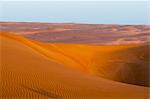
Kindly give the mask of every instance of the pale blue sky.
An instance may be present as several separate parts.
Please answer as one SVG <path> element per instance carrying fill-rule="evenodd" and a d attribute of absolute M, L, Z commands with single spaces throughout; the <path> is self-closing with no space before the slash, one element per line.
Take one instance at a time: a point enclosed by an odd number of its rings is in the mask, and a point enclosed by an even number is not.
<path fill-rule="evenodd" d="M 15 1 L 6 1 L 0 2 L 1 4 L 0 17 L 0 21 L 10 21 L 29 22 L 61 22 L 59 23 L 66 22 L 86 23 L 99 24 L 149 24 L 149 20 L 148 19 L 150 18 L 148 8 L 149 6 L 148 1 L 138 1 L 133 0 L 135 1 L 69 1 L 42 1 L 21 1 L 23 2 Z"/>

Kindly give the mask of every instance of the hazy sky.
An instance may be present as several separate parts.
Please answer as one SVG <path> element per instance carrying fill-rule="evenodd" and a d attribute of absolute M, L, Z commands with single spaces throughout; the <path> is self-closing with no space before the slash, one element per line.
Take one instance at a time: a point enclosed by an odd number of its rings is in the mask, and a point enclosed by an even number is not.
<path fill-rule="evenodd" d="M 130 1 L 123 1 L 119 0 L 115 1 L 95 1 L 84 1 L 86 0 L 80 1 L 42 1 L 21 1 L 23 2 L 7 0 L 2 2 L 0 2 L 1 6 L 0 13 L 0 21 L 9 21 L 38 22 L 68 22 L 85 23 L 89 23 L 110 24 L 150 24 L 148 19 L 150 19 L 150 14 L 148 10 L 149 5 L 148 1 L 144 0 L 139 1 L 141 0 L 134 1 L 136 0 Z"/>

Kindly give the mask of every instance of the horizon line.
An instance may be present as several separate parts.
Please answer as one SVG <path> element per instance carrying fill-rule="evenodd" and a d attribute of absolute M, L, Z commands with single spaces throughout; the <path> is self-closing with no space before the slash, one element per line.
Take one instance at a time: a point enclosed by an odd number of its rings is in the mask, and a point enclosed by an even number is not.
<path fill-rule="evenodd" d="M 47 23 L 52 24 L 88 24 L 91 25 L 89 24 L 94 25 L 143 25 L 150 26 L 150 24 L 123 24 L 117 23 L 119 24 L 115 23 L 92 23 L 78 22 L 42 22 L 38 21 L 40 22 L 36 21 L 0 21 L 0 24 L 2 22 L 7 23 L 11 22 L 9 23 L 44 23 L 42 24 L 46 23 L 49 24 Z"/>

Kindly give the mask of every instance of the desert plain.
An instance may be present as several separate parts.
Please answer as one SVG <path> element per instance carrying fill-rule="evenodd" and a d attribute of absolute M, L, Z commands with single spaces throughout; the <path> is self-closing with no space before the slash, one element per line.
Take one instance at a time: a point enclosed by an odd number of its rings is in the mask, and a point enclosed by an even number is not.
<path fill-rule="evenodd" d="M 0 98 L 3 99 L 149 99 L 150 84 L 149 79 L 149 75 L 150 68 L 149 59 L 150 26 L 146 25 L 124 25 L 90 24 L 68 23 L 41 23 L 19 22 L 0 22 L 0 68 Z"/>

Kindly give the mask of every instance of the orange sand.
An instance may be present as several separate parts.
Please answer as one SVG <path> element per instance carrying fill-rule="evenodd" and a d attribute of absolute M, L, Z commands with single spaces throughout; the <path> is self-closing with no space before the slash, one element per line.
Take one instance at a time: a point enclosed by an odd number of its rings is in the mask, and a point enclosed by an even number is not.
<path fill-rule="evenodd" d="M 97 72 L 94 67 L 96 63 L 101 62 L 102 64 L 106 64 L 105 60 L 101 60 L 110 53 L 127 49 L 134 48 L 141 46 L 142 45 L 115 46 L 97 46 L 91 45 L 69 44 L 46 44 L 29 40 L 19 36 L 14 35 L 7 33 L 1 33 L 0 36 L 1 63 L 0 90 L 0 97 L 5 98 L 28 98 L 45 99 L 49 98 L 60 99 L 80 99 L 84 98 L 89 99 L 148 99 L 148 94 L 149 88 L 140 86 L 132 85 L 115 81 L 110 80 L 96 76 Z M 105 52 L 107 55 L 105 56 Z M 102 67 L 97 67 L 100 68 Z"/>

